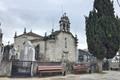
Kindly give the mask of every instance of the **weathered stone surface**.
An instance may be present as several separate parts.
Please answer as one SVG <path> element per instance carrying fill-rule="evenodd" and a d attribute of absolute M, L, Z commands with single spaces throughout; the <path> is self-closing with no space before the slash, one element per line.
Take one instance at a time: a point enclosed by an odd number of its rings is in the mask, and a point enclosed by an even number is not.
<path fill-rule="evenodd" d="M 11 76 L 12 63 L 13 62 L 6 62 L 2 61 L 2 63 L 0 65 L 0 76 Z"/>
<path fill-rule="evenodd" d="M 69 19 L 66 15 L 65 13 L 60 19 L 59 23 L 60 25 L 60 30 L 54 31 L 53 29 L 52 32 L 50 35 L 46 35 L 43 37 L 34 35 L 32 35 L 36 33 L 30 32 L 27 33 L 27 32 L 18 36 L 14 38 L 14 45 L 17 49 L 18 46 L 20 50 L 25 46 L 23 45 L 26 40 L 28 40 L 32 42 L 32 46 L 33 44 L 35 48 L 38 44 L 39 46 L 39 58 L 42 58 L 39 60 L 43 61 L 58 62 L 63 60 L 71 62 L 75 62 L 76 61 L 77 51 L 76 53 L 77 49 L 77 37 L 73 36 L 73 35 L 70 31 L 70 23 Z M 41 60 L 42 59 L 44 60 Z"/>
<path fill-rule="evenodd" d="M 23 61 L 35 61 L 35 50 L 31 42 L 30 41 L 26 41 L 23 47 L 22 51 L 20 55 L 20 60 Z"/>

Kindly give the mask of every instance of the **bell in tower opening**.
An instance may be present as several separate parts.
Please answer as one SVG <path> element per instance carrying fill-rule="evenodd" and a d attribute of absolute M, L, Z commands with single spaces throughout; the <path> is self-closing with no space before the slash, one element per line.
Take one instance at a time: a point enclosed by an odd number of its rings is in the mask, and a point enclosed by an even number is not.
<path fill-rule="evenodd" d="M 66 13 L 64 13 L 59 22 L 60 25 L 60 29 L 61 31 L 70 32 L 70 23 L 69 19 L 66 15 Z"/>

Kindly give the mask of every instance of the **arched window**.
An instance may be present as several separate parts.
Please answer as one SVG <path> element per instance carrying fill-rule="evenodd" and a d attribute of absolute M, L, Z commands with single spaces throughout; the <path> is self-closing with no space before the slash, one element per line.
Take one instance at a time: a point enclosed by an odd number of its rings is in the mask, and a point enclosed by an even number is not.
<path fill-rule="evenodd" d="M 65 38 L 65 48 L 67 48 L 67 38 Z"/>

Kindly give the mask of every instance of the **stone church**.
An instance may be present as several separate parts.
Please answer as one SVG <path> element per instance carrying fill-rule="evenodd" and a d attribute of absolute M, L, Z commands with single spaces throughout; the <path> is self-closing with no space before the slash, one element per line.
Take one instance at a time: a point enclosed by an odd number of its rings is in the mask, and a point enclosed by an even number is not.
<path fill-rule="evenodd" d="M 46 32 L 44 36 L 42 36 L 31 31 L 30 32 L 26 32 L 26 27 L 24 30 L 23 34 L 19 35 L 18 36 L 16 32 L 14 38 L 14 47 L 15 47 L 19 50 L 21 50 L 23 47 L 25 41 L 31 41 L 31 42 L 35 48 L 35 59 L 39 61 L 47 61 L 56 62 L 64 60 L 65 61 L 75 62 L 76 61 L 77 53 L 77 36 L 74 36 L 70 31 L 70 22 L 68 16 L 65 15 L 67 14 L 63 14 L 61 18 L 60 17 L 59 25 L 60 29 L 55 31 L 52 29 L 51 35 L 50 33 L 48 36 Z M 18 54 L 18 59 L 20 58 L 20 54 Z"/>

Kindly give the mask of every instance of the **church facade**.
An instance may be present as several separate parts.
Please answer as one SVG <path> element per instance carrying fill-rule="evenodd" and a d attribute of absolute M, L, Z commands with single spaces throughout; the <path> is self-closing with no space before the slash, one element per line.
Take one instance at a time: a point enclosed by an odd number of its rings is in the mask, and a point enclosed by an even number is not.
<path fill-rule="evenodd" d="M 19 50 L 21 50 L 23 47 L 25 41 L 31 41 L 31 42 L 35 48 L 35 59 L 39 61 L 52 61 L 50 62 L 66 61 L 74 62 L 76 61 L 77 53 L 77 36 L 73 36 L 73 35 L 70 31 L 70 23 L 69 19 L 66 15 L 65 13 L 60 19 L 59 23 L 60 25 L 60 29 L 56 31 L 52 30 L 51 34 L 49 35 L 45 34 L 44 36 L 39 35 L 31 31 L 30 32 L 26 32 L 26 29 L 24 29 L 24 33 L 20 35 L 17 35 L 17 33 L 15 33 L 14 40 L 14 47 L 15 47 Z M 18 54 L 18 59 L 20 58 L 20 54 Z"/>

